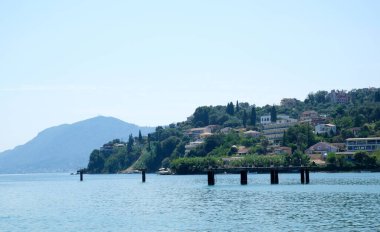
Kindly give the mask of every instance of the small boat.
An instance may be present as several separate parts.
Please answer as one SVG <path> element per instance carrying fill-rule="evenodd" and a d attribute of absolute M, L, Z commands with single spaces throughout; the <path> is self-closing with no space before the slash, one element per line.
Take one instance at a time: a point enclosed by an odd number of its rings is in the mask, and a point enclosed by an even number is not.
<path fill-rule="evenodd" d="M 156 173 L 160 175 L 172 175 L 173 174 L 171 170 L 168 168 L 160 168 Z"/>

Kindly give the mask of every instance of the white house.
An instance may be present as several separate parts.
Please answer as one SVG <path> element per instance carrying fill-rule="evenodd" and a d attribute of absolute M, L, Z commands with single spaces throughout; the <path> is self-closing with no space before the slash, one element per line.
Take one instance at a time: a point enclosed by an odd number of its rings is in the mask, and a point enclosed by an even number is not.
<path fill-rule="evenodd" d="M 336 134 L 336 126 L 333 124 L 319 124 L 315 126 L 315 133 L 318 134 Z"/>
<path fill-rule="evenodd" d="M 260 119 L 260 123 L 263 124 L 267 124 L 271 123 L 271 116 L 269 115 L 263 115 L 265 116 L 261 116 Z"/>

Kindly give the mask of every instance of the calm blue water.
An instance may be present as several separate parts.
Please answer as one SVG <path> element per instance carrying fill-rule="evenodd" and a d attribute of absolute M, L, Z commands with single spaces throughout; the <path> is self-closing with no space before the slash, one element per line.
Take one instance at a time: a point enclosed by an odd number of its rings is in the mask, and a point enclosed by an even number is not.
<path fill-rule="evenodd" d="M 185 176 L 169 176 L 147 175 L 147 183 L 141 183 L 141 174 L 123 175 L 85 175 L 83 183 L 79 181 L 79 176 L 64 174 L 0 175 L 0 231 L 162 231 L 380 231 L 380 173 L 348 173 L 342 174 L 310 173 L 311 185 L 300 185 L 299 174 L 279 174 L 280 185 L 269 185 L 269 174 L 248 174 L 248 186 L 240 186 L 240 175 L 216 175 L 216 186 L 207 186 L 207 175 Z"/>

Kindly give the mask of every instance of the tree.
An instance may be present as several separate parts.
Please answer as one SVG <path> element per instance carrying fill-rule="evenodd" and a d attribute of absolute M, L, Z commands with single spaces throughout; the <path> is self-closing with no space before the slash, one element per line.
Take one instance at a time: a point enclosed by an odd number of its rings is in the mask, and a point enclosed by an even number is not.
<path fill-rule="evenodd" d="M 375 166 L 376 164 L 376 157 L 374 156 L 369 156 L 367 152 L 363 151 L 358 151 L 360 152 L 356 152 L 354 156 L 354 162 L 355 162 L 357 166 L 362 167 L 366 167 Z"/>
<path fill-rule="evenodd" d="M 314 93 L 310 92 L 312 93 L 309 93 L 307 98 L 305 99 L 305 103 L 309 103 L 313 104 L 315 102 L 315 98 Z"/>
<path fill-rule="evenodd" d="M 243 112 L 243 120 L 242 118 L 243 122 L 243 126 L 246 127 L 247 119 L 248 117 L 245 109 Z"/>
<path fill-rule="evenodd" d="M 375 94 L 375 100 L 374 98 L 375 102 L 380 102 L 380 90 L 377 90 Z"/>
<path fill-rule="evenodd" d="M 237 100 L 236 102 L 236 112 L 239 112 L 240 110 L 239 102 Z"/>
<path fill-rule="evenodd" d="M 133 145 L 134 141 L 132 134 L 130 134 L 129 137 L 127 145 L 127 151 L 128 153 L 132 152 Z"/>
<path fill-rule="evenodd" d="M 234 104 L 231 102 L 227 104 L 226 113 L 230 115 L 234 115 L 234 110 L 235 112 L 234 108 Z"/>
<path fill-rule="evenodd" d="M 291 144 L 296 144 L 298 150 L 302 151 L 308 147 L 316 143 L 316 139 L 315 135 L 312 131 L 312 128 L 307 124 L 301 124 L 299 125 L 295 125 L 289 128 L 288 129 L 284 134 L 283 141 L 283 145 L 287 146 Z"/>
<path fill-rule="evenodd" d="M 139 130 L 139 138 L 138 136 L 139 140 L 140 145 L 143 141 L 143 138 L 141 132 L 141 130 Z"/>
<path fill-rule="evenodd" d="M 104 159 L 100 153 L 100 151 L 98 150 L 93 150 L 93 151 L 90 155 L 90 159 L 88 165 L 88 171 L 91 173 L 100 173 L 103 171 L 104 165 L 105 160 Z"/>
<path fill-rule="evenodd" d="M 336 154 L 332 152 L 330 152 L 329 154 L 328 152 L 326 159 L 327 163 L 331 165 L 335 165 L 336 161 Z"/>
<path fill-rule="evenodd" d="M 265 155 L 267 153 L 267 149 L 269 145 L 269 141 L 267 139 L 263 139 L 261 142 L 261 146 L 262 146 L 264 150 L 263 151 Z"/>
<path fill-rule="evenodd" d="M 271 109 L 271 113 L 270 111 L 271 115 L 271 122 L 276 122 L 277 118 L 277 112 L 275 106 L 273 105 Z"/>
<path fill-rule="evenodd" d="M 151 139 L 151 134 L 148 134 L 147 141 L 147 146 L 148 144 L 147 150 L 150 151 L 151 151 L 151 143 L 150 145 Z"/>
<path fill-rule="evenodd" d="M 193 123 L 195 126 L 199 126 L 200 127 L 209 125 L 209 116 L 210 108 L 206 106 L 202 106 L 204 107 L 198 107 L 194 113 Z"/>
<path fill-rule="evenodd" d="M 314 96 L 315 96 L 315 101 L 318 103 L 325 103 L 326 99 L 326 97 L 328 93 L 327 91 L 317 91 Z"/>
<path fill-rule="evenodd" d="M 254 105 L 251 110 L 250 121 L 250 122 L 252 126 L 256 126 L 256 120 L 257 116 L 256 113 L 256 109 Z"/>

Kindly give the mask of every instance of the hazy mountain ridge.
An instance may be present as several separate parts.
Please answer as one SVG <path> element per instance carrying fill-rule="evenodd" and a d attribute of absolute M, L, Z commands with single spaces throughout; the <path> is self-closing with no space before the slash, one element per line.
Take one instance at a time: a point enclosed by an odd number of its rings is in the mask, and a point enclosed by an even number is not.
<path fill-rule="evenodd" d="M 37 172 L 47 172 L 72 171 L 87 165 L 89 159 L 89 155 L 93 149 L 101 146 L 108 141 L 117 138 L 124 140 L 128 139 L 129 134 L 138 135 L 139 129 L 143 135 L 155 130 L 150 127 L 140 127 L 115 118 L 99 116 L 94 118 L 89 119 L 71 124 L 65 124 L 49 128 L 42 131 L 34 138 L 25 144 L 0 153 L 0 173 L 14 173 Z"/>

